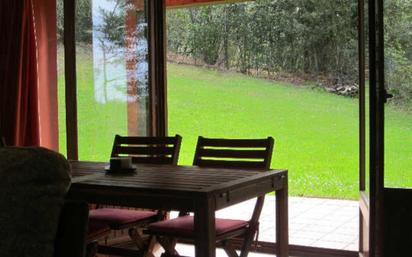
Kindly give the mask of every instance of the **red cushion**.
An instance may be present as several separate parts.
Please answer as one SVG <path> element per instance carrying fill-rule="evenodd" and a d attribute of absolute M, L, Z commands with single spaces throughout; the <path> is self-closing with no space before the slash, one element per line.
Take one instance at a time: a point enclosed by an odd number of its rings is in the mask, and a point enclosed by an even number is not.
<path fill-rule="evenodd" d="M 125 225 L 129 223 L 135 223 L 143 220 L 149 218 L 154 217 L 158 214 L 153 211 L 131 210 L 127 209 L 109 208 L 101 208 L 99 209 L 90 210 L 89 216 L 89 220 L 104 222 L 113 228 L 117 228 L 120 226 Z"/>
<path fill-rule="evenodd" d="M 148 227 L 149 233 L 160 234 L 173 234 L 192 237 L 194 236 L 194 221 L 193 216 L 183 216 L 178 218 L 151 223 Z M 222 219 L 216 218 L 215 222 L 216 230 L 216 235 L 220 235 L 228 232 L 236 230 L 240 228 L 245 227 L 249 224 L 247 221 L 242 220 Z"/>

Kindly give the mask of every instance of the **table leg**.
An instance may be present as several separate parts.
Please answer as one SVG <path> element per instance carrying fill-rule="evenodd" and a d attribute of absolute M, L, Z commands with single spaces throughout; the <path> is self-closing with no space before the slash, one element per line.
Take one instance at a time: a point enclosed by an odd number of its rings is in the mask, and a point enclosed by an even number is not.
<path fill-rule="evenodd" d="M 215 257 L 216 246 L 215 220 L 215 205 L 211 198 L 204 201 L 197 201 L 195 210 L 194 215 L 194 226 L 196 234 L 195 243 L 195 257 Z"/>
<path fill-rule="evenodd" d="M 288 257 L 288 247 L 289 243 L 288 240 L 288 179 L 286 174 L 284 178 L 283 188 L 276 191 L 276 237 L 278 252 L 277 257 Z"/>

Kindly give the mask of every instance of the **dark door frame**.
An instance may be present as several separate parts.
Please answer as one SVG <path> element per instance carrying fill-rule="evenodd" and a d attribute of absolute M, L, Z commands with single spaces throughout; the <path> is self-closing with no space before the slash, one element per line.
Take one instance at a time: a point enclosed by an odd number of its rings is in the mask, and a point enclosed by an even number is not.
<path fill-rule="evenodd" d="M 384 43 L 383 10 L 383 0 L 367 0 L 368 24 L 369 72 L 369 115 L 368 117 L 365 108 L 365 103 L 366 99 L 365 92 L 365 55 L 364 6 L 365 2 L 362 0 L 358 0 L 359 20 L 359 53 L 360 95 L 359 99 L 360 115 L 360 180 L 360 225 L 359 244 L 360 256 L 371 257 L 379 257 L 383 256 L 383 230 L 384 164 L 384 105 L 386 98 L 386 93 L 384 85 Z M 369 117 L 369 171 L 366 169 L 366 118 Z M 369 175 L 369 191 L 366 190 L 366 176 Z"/>
<path fill-rule="evenodd" d="M 383 207 L 384 177 L 384 105 L 386 96 L 384 82 L 384 39 L 383 16 L 383 0 L 369 0 L 369 54 L 370 102 L 370 163 L 369 167 L 370 183 L 370 219 L 369 223 L 370 251 L 370 257 L 378 257 L 383 256 Z"/>

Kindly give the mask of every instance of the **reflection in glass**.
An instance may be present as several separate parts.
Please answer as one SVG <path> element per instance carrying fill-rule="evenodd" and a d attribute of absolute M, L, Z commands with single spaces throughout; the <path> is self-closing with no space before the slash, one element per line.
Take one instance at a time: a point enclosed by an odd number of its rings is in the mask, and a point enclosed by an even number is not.
<path fill-rule="evenodd" d="M 115 134 L 128 135 L 147 135 L 148 129 L 148 58 L 147 23 L 146 5 L 144 0 L 78 0 L 76 10 L 76 28 L 78 107 L 79 158 L 83 160 L 108 160 Z"/>
<path fill-rule="evenodd" d="M 144 16 L 137 6 L 123 2 L 103 1 L 99 1 L 92 6 L 93 32 L 93 63 L 95 83 L 94 86 L 96 102 L 105 103 L 108 101 L 128 101 L 132 102 L 148 96 L 147 83 L 148 65 L 146 56 L 148 52 L 147 41 L 145 32 L 147 27 Z M 131 20 L 135 20 L 131 25 Z M 126 16 L 126 25 L 124 19 Z"/>

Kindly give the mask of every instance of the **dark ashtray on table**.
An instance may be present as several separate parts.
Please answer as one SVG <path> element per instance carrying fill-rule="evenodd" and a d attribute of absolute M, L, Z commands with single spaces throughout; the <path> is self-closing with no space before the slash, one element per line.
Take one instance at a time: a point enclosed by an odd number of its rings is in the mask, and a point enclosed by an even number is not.
<path fill-rule="evenodd" d="M 107 174 L 115 175 L 122 174 L 132 174 L 136 173 L 136 166 L 134 165 L 130 166 L 132 167 L 124 168 L 120 168 L 112 169 L 109 164 L 109 166 L 104 167 Z"/>

